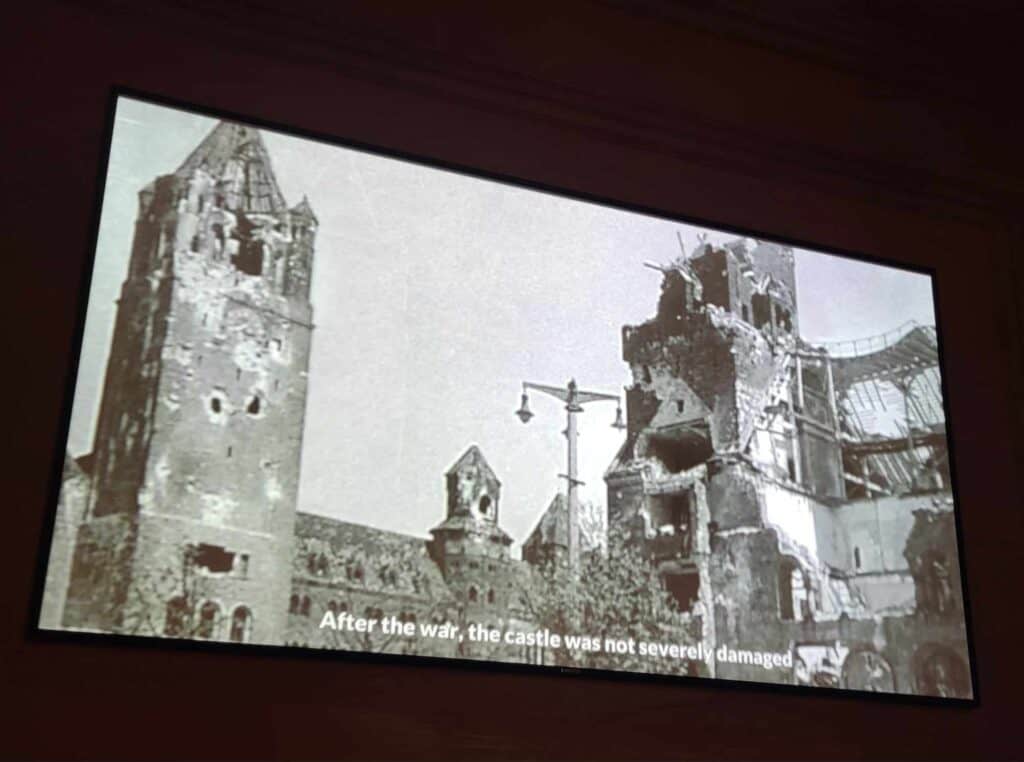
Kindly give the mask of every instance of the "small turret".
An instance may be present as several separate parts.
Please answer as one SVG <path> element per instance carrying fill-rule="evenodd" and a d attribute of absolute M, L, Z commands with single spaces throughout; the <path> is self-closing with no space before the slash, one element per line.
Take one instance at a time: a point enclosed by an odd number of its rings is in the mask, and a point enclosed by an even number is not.
<path fill-rule="evenodd" d="M 506 582 L 502 568 L 508 561 L 512 538 L 498 526 L 501 484 L 478 447 L 474 444 L 456 461 L 446 474 L 447 500 L 447 518 L 432 530 L 431 555 L 441 568 L 447 582 L 460 599 L 471 608 L 490 605 L 501 606 L 506 598 Z"/>

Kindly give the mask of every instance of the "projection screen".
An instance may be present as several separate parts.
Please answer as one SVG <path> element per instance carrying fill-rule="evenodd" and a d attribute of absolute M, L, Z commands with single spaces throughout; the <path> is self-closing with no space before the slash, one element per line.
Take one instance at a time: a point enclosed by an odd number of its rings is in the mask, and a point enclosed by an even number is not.
<path fill-rule="evenodd" d="M 932 274 L 586 200 L 501 179 L 173 107 L 145 96 L 116 98 L 94 257 L 39 621 L 41 630 L 210 642 L 398 657 L 691 678 L 972 700 L 973 688 Z"/>

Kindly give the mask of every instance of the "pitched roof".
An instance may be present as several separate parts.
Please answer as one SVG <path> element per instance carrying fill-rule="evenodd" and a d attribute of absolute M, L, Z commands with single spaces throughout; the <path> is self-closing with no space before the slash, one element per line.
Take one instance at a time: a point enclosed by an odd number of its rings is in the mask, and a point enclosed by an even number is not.
<path fill-rule="evenodd" d="M 196 169 L 203 168 L 215 178 L 235 182 L 240 186 L 236 194 L 229 194 L 227 208 L 260 213 L 280 213 L 288 209 L 276 180 L 269 155 L 259 130 L 250 126 L 222 120 L 192 152 L 174 174 L 183 177 L 191 176 Z M 244 171 L 238 173 L 239 165 L 245 165 Z"/>
<path fill-rule="evenodd" d="M 446 532 L 452 532 L 485 536 L 492 541 L 506 545 L 511 545 L 514 540 L 511 536 L 496 524 L 465 514 L 457 514 L 448 517 L 440 524 L 431 530 L 431 534 Z"/>
<path fill-rule="evenodd" d="M 524 544 L 554 544 L 567 547 L 569 534 L 568 521 L 568 513 L 566 499 L 562 493 L 558 493 L 553 499 Z"/>
<path fill-rule="evenodd" d="M 297 511 L 293 557 L 293 575 L 333 585 L 356 585 L 369 591 L 400 593 L 432 598 L 449 596 L 441 571 L 428 555 L 427 539 Z M 308 559 L 310 553 L 315 555 L 324 554 L 330 563 L 322 577 L 309 574 Z M 351 581 L 346 573 L 357 567 L 361 569 L 359 583 Z"/>
<path fill-rule="evenodd" d="M 449 469 L 445 475 L 449 475 L 466 470 L 472 467 L 478 467 L 484 470 L 485 474 L 500 485 L 500 483 L 480 449 L 477 445 L 472 444 Z"/>

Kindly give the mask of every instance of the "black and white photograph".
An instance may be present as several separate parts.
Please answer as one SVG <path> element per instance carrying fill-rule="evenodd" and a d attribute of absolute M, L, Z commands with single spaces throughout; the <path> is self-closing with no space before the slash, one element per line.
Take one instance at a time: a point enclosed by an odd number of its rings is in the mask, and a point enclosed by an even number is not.
<path fill-rule="evenodd" d="M 596 670 L 958 699 L 974 698 L 932 276 L 923 272 L 652 215 L 122 96 L 116 106 L 67 443 L 38 626 L 47 630 L 528 665 L 536 669 Z"/>

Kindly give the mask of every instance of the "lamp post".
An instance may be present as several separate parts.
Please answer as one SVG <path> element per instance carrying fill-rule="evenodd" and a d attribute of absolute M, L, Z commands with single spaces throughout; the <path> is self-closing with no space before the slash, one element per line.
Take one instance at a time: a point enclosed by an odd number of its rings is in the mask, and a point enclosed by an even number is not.
<path fill-rule="evenodd" d="M 613 395 L 579 390 L 574 378 L 564 388 L 549 386 L 524 381 L 520 409 L 515 413 L 523 423 L 528 423 L 534 414 L 530 411 L 528 401 L 528 390 L 535 390 L 552 396 L 564 402 L 567 413 L 567 426 L 564 434 L 567 440 L 567 473 L 558 475 L 567 480 L 567 503 L 569 532 L 568 543 L 569 565 L 574 574 L 578 571 L 580 556 L 578 486 L 584 483 L 578 479 L 577 443 L 578 438 L 576 415 L 584 411 L 582 405 L 596 401 L 614 401 L 618 404 L 615 420 L 611 427 L 621 430 L 626 428 L 623 418 L 620 397 Z"/>

